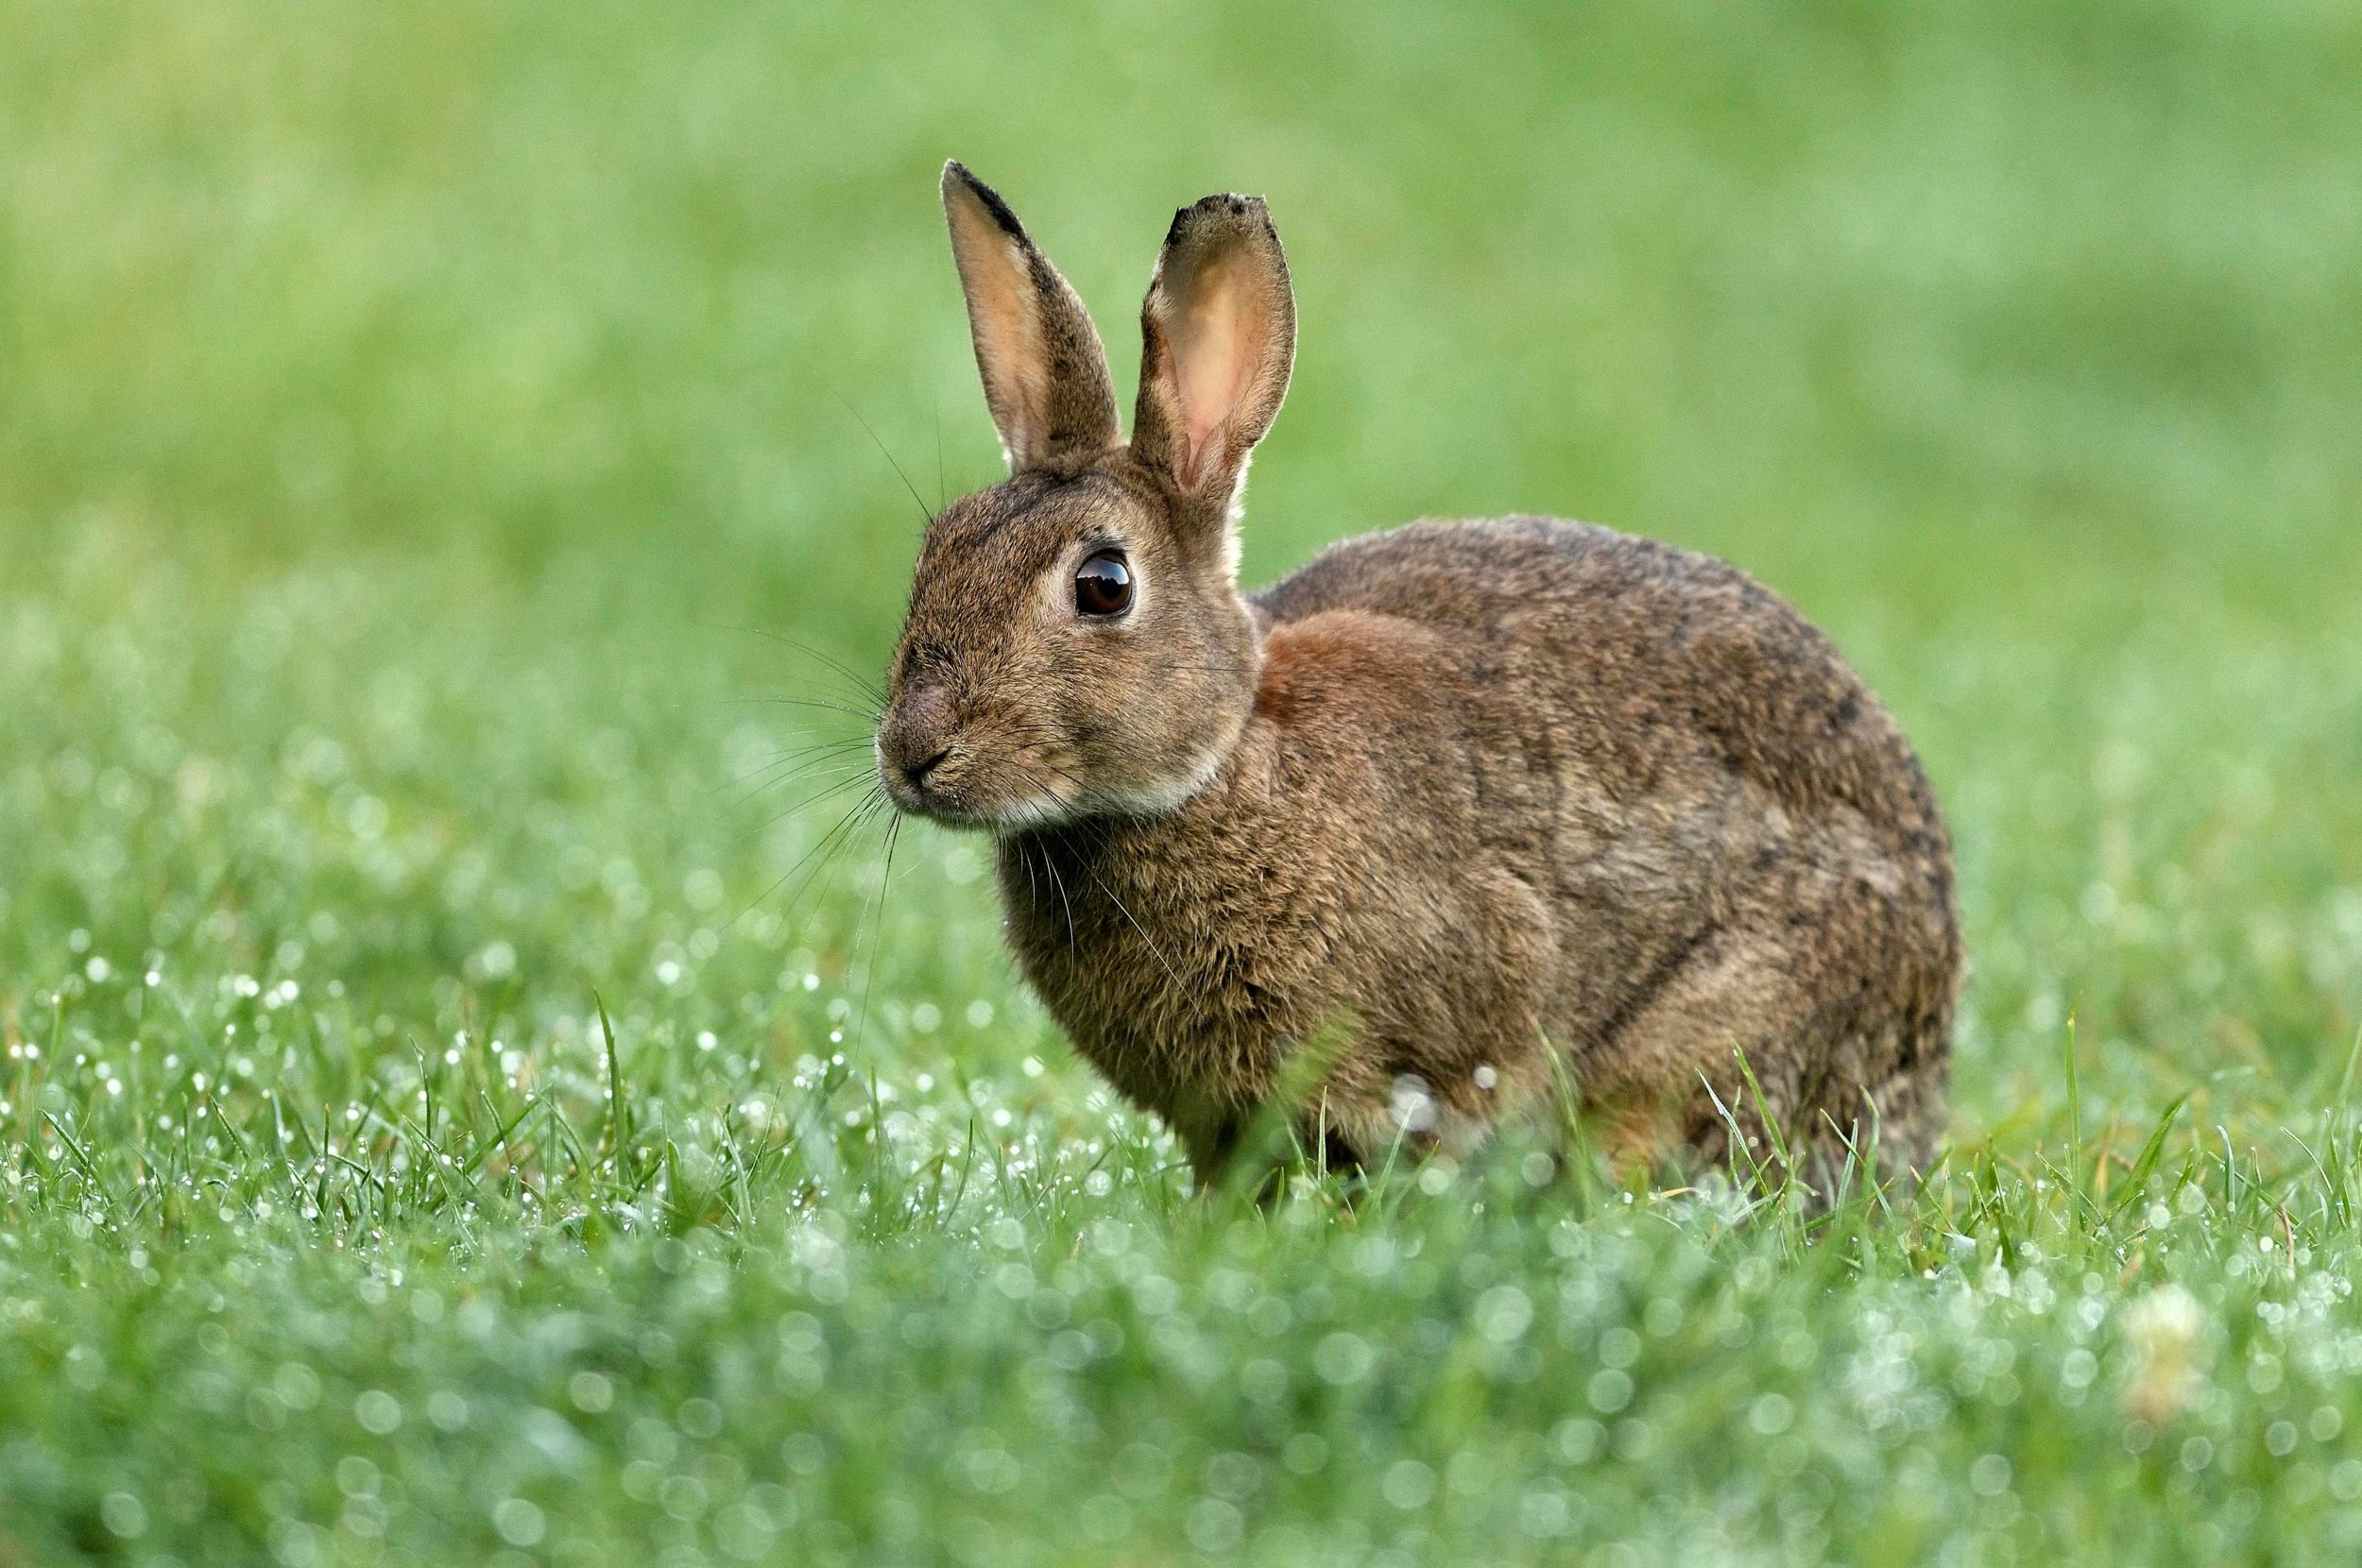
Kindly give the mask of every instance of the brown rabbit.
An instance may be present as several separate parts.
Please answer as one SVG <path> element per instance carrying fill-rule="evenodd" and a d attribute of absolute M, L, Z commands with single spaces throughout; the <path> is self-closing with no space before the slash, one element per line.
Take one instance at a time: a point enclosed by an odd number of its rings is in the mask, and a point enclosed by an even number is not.
<path fill-rule="evenodd" d="M 1741 1051 L 1782 1139 L 1817 1181 L 1853 1147 L 1890 1168 L 1926 1166 L 1943 1129 L 1950 1020 L 1962 963 L 1945 826 L 1908 742 L 1828 641 L 1777 597 L 1721 562 L 1585 524 L 1534 518 L 1412 525 L 1345 542 L 1252 598 L 1235 587 L 1240 491 L 1249 456 L 1280 407 L 1293 357 L 1294 310 L 1283 249 L 1259 198 L 1214 195 L 1175 215 L 1145 300 L 1140 396 L 1127 444 L 1100 340 L 1080 301 L 999 196 L 953 162 L 941 187 L 987 402 L 1009 455 L 1009 480 L 948 505 L 927 529 L 877 747 L 885 789 L 903 810 L 992 833 L 1012 944 L 1028 979 L 1078 1047 L 1125 1095 L 1171 1122 L 1203 1180 L 1218 1169 L 1304 1041 L 1344 1033 L 1339 1055 L 1296 1116 L 1333 1161 L 1380 1161 L 1399 1145 L 1460 1147 L 1567 1081 L 1625 1158 L 1725 1156 L 1727 1110 L 1770 1160 Z"/>

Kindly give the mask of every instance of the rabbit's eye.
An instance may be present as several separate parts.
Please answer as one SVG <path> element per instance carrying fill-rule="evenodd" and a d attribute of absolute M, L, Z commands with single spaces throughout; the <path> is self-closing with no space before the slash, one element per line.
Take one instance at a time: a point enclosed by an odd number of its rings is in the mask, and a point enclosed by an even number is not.
<path fill-rule="evenodd" d="M 1121 615 L 1130 608 L 1133 599 L 1133 577 L 1123 554 L 1110 549 L 1091 555 L 1078 570 L 1074 587 L 1075 608 L 1083 616 L 1104 618 Z"/>

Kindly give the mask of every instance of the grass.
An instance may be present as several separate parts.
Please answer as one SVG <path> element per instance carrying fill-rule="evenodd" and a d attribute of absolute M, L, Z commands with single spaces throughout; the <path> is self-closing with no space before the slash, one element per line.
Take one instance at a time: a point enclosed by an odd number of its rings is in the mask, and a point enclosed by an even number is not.
<path fill-rule="evenodd" d="M 909 9 L 438 8 L 125 10 L 0 4 L 0 1563 L 1386 1562 L 2320 1561 L 2362 1548 L 2362 1134 L 2353 1067 L 2362 1027 L 2362 27 L 2315 4 L 1849 7 Z M 1230 184 L 1268 192 L 1292 252 L 1304 320 L 1296 383 L 1252 490 L 1246 572 L 1261 581 L 1341 535 L 1422 514 L 1553 509 L 1720 552 L 1836 634 L 1918 740 L 1955 824 L 1970 946 L 1950 1163 L 1916 1200 L 1747 1212 L 1731 1188 L 1624 1193 L 1516 1138 L 1471 1167 L 1399 1169 L 1360 1198 L 1305 1180 L 1271 1208 L 1190 1198 L 1160 1131 L 1111 1100 L 1012 979 L 977 842 L 950 836 L 861 816 L 863 693 L 896 628 L 920 505 L 995 472 L 933 197 L 933 169 L 955 152 L 1005 190 L 1097 310 L 1128 385 L 1131 313 L 1171 209 Z"/>

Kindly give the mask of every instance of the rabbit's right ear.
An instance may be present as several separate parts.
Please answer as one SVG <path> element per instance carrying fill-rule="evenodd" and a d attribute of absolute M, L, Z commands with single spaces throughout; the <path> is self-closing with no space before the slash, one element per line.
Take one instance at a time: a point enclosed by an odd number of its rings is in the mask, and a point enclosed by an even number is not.
<path fill-rule="evenodd" d="M 1183 496 L 1210 502 L 1225 516 L 1253 448 L 1265 435 L 1284 399 L 1292 362 L 1296 320 L 1286 258 L 1262 199 L 1227 194 L 1208 196 L 1174 215 L 1142 310 L 1143 355 L 1132 446 L 1137 454 L 1167 474 Z"/>
<path fill-rule="evenodd" d="M 1013 474 L 1104 451 L 1119 438 L 1119 413 L 1101 341 L 1079 298 L 1027 236 L 1015 214 L 1001 198 L 954 160 L 944 166 L 941 192 L 988 408 L 1007 452 Z"/>

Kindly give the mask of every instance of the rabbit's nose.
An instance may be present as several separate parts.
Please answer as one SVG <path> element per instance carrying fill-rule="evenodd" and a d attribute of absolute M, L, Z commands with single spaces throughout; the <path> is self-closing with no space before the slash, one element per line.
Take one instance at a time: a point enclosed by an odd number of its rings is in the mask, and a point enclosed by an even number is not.
<path fill-rule="evenodd" d="M 942 760 L 950 755 L 950 748 L 947 744 L 923 760 L 902 762 L 905 777 L 914 785 L 923 785 L 926 777 Z"/>
<path fill-rule="evenodd" d="M 938 685 L 906 692 L 887 717 L 878 738 L 881 758 L 911 787 L 922 786 L 927 775 L 950 755 L 955 724 L 950 693 Z"/>

